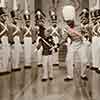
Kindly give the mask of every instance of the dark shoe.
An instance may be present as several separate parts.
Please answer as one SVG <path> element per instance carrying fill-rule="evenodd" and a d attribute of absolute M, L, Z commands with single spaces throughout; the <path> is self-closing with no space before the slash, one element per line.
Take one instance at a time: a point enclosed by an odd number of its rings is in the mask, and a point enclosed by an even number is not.
<path fill-rule="evenodd" d="M 59 66 L 59 64 L 53 64 L 53 66 Z"/>
<path fill-rule="evenodd" d="M 88 65 L 85 67 L 90 68 L 90 66 Z"/>
<path fill-rule="evenodd" d="M 89 69 L 96 71 L 98 68 L 97 67 L 93 67 L 93 66 Z"/>
<path fill-rule="evenodd" d="M 25 69 L 29 69 L 33 67 L 32 66 L 24 66 Z"/>
<path fill-rule="evenodd" d="M 22 69 L 20 68 L 14 68 L 13 67 L 12 72 L 20 71 Z"/>
<path fill-rule="evenodd" d="M 37 67 L 42 67 L 43 65 L 42 64 L 38 64 Z"/>
<path fill-rule="evenodd" d="M 65 81 L 72 81 L 74 79 L 72 78 L 68 78 L 68 77 L 63 80 Z"/>
<path fill-rule="evenodd" d="M 99 67 L 96 71 L 99 75 L 100 73 L 100 69 Z"/>
<path fill-rule="evenodd" d="M 40 81 L 44 82 L 48 81 L 46 80 L 49 80 L 44 78 Z"/>
<path fill-rule="evenodd" d="M 11 73 L 7 71 L 5 72 L 0 72 L 0 75 L 6 75 Z"/>
<path fill-rule="evenodd" d="M 85 81 L 89 81 L 88 80 L 87 76 L 81 76 L 81 79 Z"/>
<path fill-rule="evenodd" d="M 53 77 L 49 77 L 49 80 L 53 80 Z"/>

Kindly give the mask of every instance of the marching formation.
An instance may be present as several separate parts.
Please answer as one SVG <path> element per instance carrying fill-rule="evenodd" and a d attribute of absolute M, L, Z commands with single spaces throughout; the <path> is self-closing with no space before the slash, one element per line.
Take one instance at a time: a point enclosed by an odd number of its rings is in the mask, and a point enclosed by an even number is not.
<path fill-rule="evenodd" d="M 99 54 L 100 50 L 100 42 L 99 44 L 100 36 L 100 9 L 96 8 L 88 10 L 90 9 L 87 8 L 83 9 L 81 13 L 79 14 L 80 20 L 80 25 L 77 26 L 75 22 L 75 9 L 72 5 L 64 6 L 62 10 L 63 18 L 65 25 L 63 28 L 59 27 L 57 22 L 58 18 L 57 14 L 56 14 L 55 10 L 50 10 L 49 13 L 51 21 L 49 27 L 46 27 L 45 23 L 46 15 L 39 9 L 38 8 L 35 12 L 35 23 L 36 24 L 32 25 L 31 16 L 29 9 L 28 9 L 26 0 L 25 1 L 25 8 L 23 16 L 22 15 L 21 17 L 16 4 L 16 0 L 14 0 L 13 4 L 15 5 L 13 7 L 9 14 L 6 13 L 8 13 L 5 6 L 1 2 L 0 9 L 0 74 L 10 73 L 12 71 L 17 71 L 21 69 L 20 65 L 21 63 L 21 57 L 23 53 L 24 64 L 23 67 L 26 68 L 32 68 L 32 62 L 34 62 L 36 58 L 38 67 L 42 66 L 43 70 L 42 82 L 43 81 L 49 80 L 47 79 L 53 80 L 54 76 L 53 75 L 53 65 L 59 66 L 59 49 L 61 45 L 67 42 L 66 50 L 67 49 L 66 59 L 65 62 L 67 74 L 65 79 L 63 80 L 66 81 L 73 80 L 74 75 L 73 72 L 75 66 L 77 66 L 77 63 L 80 63 L 81 69 L 81 73 L 80 77 L 84 80 L 88 80 L 87 73 L 87 69 L 94 70 L 98 73 L 100 73 L 100 58 Z M 21 25 L 20 21 L 23 21 L 23 24 Z"/>

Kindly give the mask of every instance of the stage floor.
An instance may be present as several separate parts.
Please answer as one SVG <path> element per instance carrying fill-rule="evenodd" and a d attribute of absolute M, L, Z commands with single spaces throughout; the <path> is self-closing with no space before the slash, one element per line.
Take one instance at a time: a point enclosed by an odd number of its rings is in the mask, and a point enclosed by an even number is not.
<path fill-rule="evenodd" d="M 93 71 L 89 70 L 88 75 L 89 81 L 85 81 L 81 80 L 79 76 L 79 72 L 74 71 L 75 75 L 74 80 L 69 82 L 64 82 L 64 78 L 66 74 L 65 68 L 63 67 L 54 67 L 54 80 L 50 81 L 49 79 L 47 82 L 43 82 L 41 81 L 42 73 L 42 68 L 39 68 L 35 65 L 34 64 L 32 69 L 22 69 L 21 71 L 13 72 L 7 75 L 4 75 L 0 76 L 0 100 L 100 100 L 100 75 Z"/>

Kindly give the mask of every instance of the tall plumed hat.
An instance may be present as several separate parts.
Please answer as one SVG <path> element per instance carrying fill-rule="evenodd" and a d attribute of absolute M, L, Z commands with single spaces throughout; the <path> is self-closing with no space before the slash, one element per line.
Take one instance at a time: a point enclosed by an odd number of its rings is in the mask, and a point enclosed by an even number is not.
<path fill-rule="evenodd" d="M 69 6 L 64 6 L 62 11 L 64 20 L 66 21 L 71 20 L 75 20 L 75 8 L 71 5 L 67 5 Z"/>

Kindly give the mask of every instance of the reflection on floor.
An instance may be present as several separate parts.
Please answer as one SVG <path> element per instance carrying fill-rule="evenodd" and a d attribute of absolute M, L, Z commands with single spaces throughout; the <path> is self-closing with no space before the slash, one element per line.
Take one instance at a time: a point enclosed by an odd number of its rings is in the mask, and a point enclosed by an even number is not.
<path fill-rule="evenodd" d="M 21 71 L 15 72 L 10 73 L 12 74 L 0 76 L 0 100 L 100 100 L 100 75 L 95 72 L 89 70 L 89 75 L 88 73 L 89 81 L 83 81 L 79 79 L 79 77 L 78 72 L 74 72 L 78 74 L 76 74 L 74 80 L 70 82 L 64 82 L 65 71 L 64 68 L 60 68 L 56 67 L 54 69 L 54 80 L 50 81 L 49 79 L 47 82 L 41 82 L 42 70 L 42 68 L 38 68 L 34 65 L 32 69 L 22 69 Z"/>

